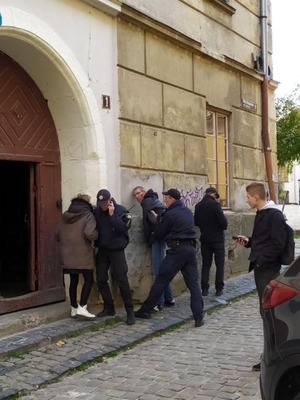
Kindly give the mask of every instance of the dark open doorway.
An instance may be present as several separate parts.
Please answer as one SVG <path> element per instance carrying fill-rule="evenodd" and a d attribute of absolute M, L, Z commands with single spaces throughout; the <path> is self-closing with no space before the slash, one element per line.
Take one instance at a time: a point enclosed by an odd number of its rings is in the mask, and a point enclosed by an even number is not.
<path fill-rule="evenodd" d="M 5 161 L 0 160 L 0 179 L 2 183 L 2 193 L 0 199 L 0 294 L 2 297 L 9 298 L 23 295 L 32 291 L 29 284 L 30 264 L 30 239 L 32 236 L 30 230 L 30 170 L 32 167 L 32 163 L 25 162 Z"/>

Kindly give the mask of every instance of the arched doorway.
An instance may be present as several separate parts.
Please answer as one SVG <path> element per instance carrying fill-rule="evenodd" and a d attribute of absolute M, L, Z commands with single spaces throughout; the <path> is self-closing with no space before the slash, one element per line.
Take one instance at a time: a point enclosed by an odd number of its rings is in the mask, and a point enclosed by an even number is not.
<path fill-rule="evenodd" d="M 59 147 L 54 123 L 46 101 L 36 84 L 20 66 L 5 54 L 0 52 L 0 174 L 2 185 L 0 199 L 0 314 L 57 301 L 64 300 L 65 296 L 62 274 L 59 267 L 58 248 L 55 238 L 55 232 L 61 216 L 61 179 Z"/>

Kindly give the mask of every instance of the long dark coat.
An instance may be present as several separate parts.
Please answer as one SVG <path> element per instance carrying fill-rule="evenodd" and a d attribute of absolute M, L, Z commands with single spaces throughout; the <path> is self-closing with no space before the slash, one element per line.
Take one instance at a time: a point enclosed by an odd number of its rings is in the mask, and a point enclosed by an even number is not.
<path fill-rule="evenodd" d="M 83 199 L 76 198 L 73 199 L 69 208 L 63 215 L 62 220 L 57 235 L 60 245 L 60 253 L 61 267 L 66 270 L 71 269 L 94 269 L 94 254 L 91 242 L 97 239 L 98 233 L 96 226 L 96 222 L 91 204 Z"/>

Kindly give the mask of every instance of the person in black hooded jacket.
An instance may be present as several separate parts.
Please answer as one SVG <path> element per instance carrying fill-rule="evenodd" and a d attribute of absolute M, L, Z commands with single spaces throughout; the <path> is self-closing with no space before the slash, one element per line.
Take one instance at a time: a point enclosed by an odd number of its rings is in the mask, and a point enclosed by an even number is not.
<path fill-rule="evenodd" d="M 132 193 L 137 202 L 141 205 L 143 212 L 143 227 L 145 239 L 151 249 L 151 262 L 153 281 L 154 281 L 158 274 L 165 255 L 166 244 L 164 240 L 156 240 L 151 242 L 150 240 L 156 226 L 166 210 L 166 206 L 158 199 L 158 194 L 151 189 L 147 191 L 141 186 L 137 186 L 132 191 Z M 175 302 L 170 284 L 168 284 L 165 288 L 157 304 L 152 311 L 161 311 L 163 305 L 168 306 L 174 306 Z M 151 212 L 154 211 L 157 217 Z"/>
<path fill-rule="evenodd" d="M 128 268 L 124 251 L 129 241 L 128 231 L 131 225 L 131 217 L 127 209 L 115 202 L 109 191 L 105 189 L 101 189 L 97 195 L 97 206 L 94 211 L 94 215 L 96 219 L 99 234 L 98 238 L 95 242 L 95 247 L 98 249 L 96 257 L 96 272 L 98 288 L 104 302 L 104 307 L 102 311 L 97 314 L 97 317 L 115 316 L 115 311 L 114 302 L 108 282 L 109 278 L 109 269 L 111 269 L 112 277 L 118 284 L 127 314 L 127 324 L 132 326 L 135 322 L 131 293 L 127 275 Z"/>
<path fill-rule="evenodd" d="M 257 210 L 254 222 L 252 236 L 237 235 L 235 240 L 238 244 L 251 249 L 249 257 L 249 272 L 254 271 L 254 275 L 255 283 L 259 300 L 259 308 L 262 319 L 264 314 L 262 304 L 264 291 L 269 282 L 274 279 L 280 274 L 281 264 L 281 256 L 284 250 L 287 237 L 287 233 L 285 227 L 285 221 L 284 216 L 277 205 L 271 200 L 268 200 L 267 191 L 264 183 L 258 182 L 252 182 L 246 188 L 246 192 L 247 202 L 251 208 Z M 252 371 L 260 371 L 260 362 L 252 366 Z"/>
<path fill-rule="evenodd" d="M 200 230 L 201 253 L 202 257 L 202 268 L 201 281 L 202 295 L 207 297 L 209 290 L 209 277 L 213 259 L 214 258 L 216 267 L 215 284 L 216 296 L 220 296 L 223 294 L 224 282 L 225 247 L 225 237 L 224 232 L 227 228 L 228 223 L 226 217 L 223 212 L 221 205 L 218 200 L 219 195 L 216 189 L 212 187 L 206 189 L 205 194 L 201 201 L 196 204 L 194 216 L 195 224 Z"/>

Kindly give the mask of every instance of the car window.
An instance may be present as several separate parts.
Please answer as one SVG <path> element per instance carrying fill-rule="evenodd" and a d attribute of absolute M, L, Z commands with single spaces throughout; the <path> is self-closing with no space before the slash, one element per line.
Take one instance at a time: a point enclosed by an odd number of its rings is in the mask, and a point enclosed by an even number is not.
<path fill-rule="evenodd" d="M 300 278 L 300 256 L 298 256 L 292 264 L 291 263 L 289 267 L 285 268 L 287 269 L 283 272 L 283 276 L 288 277 L 294 277 L 298 275 L 299 275 Z"/>

